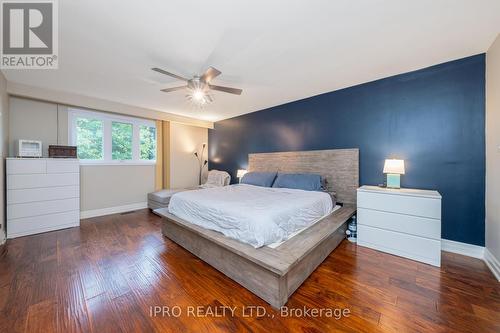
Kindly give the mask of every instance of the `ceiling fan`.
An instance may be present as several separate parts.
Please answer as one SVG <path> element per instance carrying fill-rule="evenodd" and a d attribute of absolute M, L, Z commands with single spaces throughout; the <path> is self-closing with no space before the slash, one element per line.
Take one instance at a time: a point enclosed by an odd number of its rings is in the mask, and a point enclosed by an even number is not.
<path fill-rule="evenodd" d="M 212 80 L 221 74 L 221 72 L 213 67 L 209 67 L 202 76 L 195 76 L 190 79 L 185 78 L 159 68 L 152 68 L 153 71 L 184 81 L 187 83 L 186 85 L 162 89 L 163 92 L 169 92 L 187 89 L 188 93 L 186 97 L 201 106 L 213 101 L 213 97 L 209 94 L 213 90 L 239 95 L 242 93 L 242 89 L 228 87 L 215 85 L 210 84 Z"/>

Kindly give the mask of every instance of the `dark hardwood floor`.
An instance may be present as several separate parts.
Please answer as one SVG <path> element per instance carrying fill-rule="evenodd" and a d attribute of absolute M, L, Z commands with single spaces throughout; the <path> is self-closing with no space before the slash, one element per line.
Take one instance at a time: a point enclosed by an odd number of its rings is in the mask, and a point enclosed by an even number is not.
<path fill-rule="evenodd" d="M 7 253 L 0 261 L 0 332 L 189 332 L 244 331 L 267 332 L 315 332 L 338 331 L 371 332 L 393 331 L 400 332 L 500 332 L 500 286 L 482 261 L 444 252 L 441 269 L 356 246 L 344 241 L 291 297 L 287 307 L 292 317 L 274 310 L 257 297 L 169 240 L 163 238 L 160 231 L 160 218 L 144 210 L 132 213 L 84 220 L 80 227 L 10 240 Z M 325 309 L 321 316 L 298 317 L 303 309 Z M 337 319 L 328 309 L 349 309 L 350 313 Z M 155 308 L 170 312 L 154 316 Z"/>

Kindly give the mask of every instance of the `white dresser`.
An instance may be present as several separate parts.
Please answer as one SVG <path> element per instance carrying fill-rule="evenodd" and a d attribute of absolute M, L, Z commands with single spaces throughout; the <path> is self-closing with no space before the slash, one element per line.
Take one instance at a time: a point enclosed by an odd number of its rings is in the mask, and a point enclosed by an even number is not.
<path fill-rule="evenodd" d="M 80 190 L 79 185 L 80 181 L 79 164 L 78 159 L 26 158 L 7 158 L 6 166 L 7 184 L 7 237 L 12 238 L 71 227 L 79 226 L 80 220 L 79 204 Z"/>
<path fill-rule="evenodd" d="M 436 266 L 440 266 L 441 252 L 441 196 L 437 191 L 410 189 L 395 189 L 381 188 L 377 186 L 363 186 L 357 190 L 358 245 L 364 246 L 385 252 L 430 264 Z"/>

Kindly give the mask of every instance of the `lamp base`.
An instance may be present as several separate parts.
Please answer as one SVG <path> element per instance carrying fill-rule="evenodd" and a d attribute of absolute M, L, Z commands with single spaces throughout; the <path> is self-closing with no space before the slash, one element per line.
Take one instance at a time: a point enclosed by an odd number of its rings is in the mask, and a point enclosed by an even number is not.
<path fill-rule="evenodd" d="M 387 174 L 387 188 L 392 188 L 399 189 L 400 187 L 400 175 L 398 174 Z"/>

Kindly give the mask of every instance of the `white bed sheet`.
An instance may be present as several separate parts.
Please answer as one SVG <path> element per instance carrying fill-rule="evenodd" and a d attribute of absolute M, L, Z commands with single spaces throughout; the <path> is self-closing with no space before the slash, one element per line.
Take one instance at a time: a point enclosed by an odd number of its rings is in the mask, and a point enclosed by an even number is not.
<path fill-rule="evenodd" d="M 286 242 L 287 241 L 299 234 L 305 230 L 311 227 L 318 222 L 328 215 L 330 214 L 326 214 L 326 215 L 318 219 L 311 224 L 303 228 L 298 230 L 291 234 L 284 240 L 282 241 L 269 244 L 267 246 L 274 249 L 280 246 Z M 332 213 L 341 208 L 343 206 L 337 205 L 332 209 L 331 213 Z"/>
<path fill-rule="evenodd" d="M 186 221 L 202 227 L 220 232 L 226 236 L 249 244 L 257 248 L 263 246 L 284 241 L 296 232 L 311 225 L 332 211 L 333 205 L 330 195 L 323 192 L 281 188 L 269 188 L 242 184 L 229 186 L 182 192 L 173 195 L 169 204 L 169 212 Z"/>

